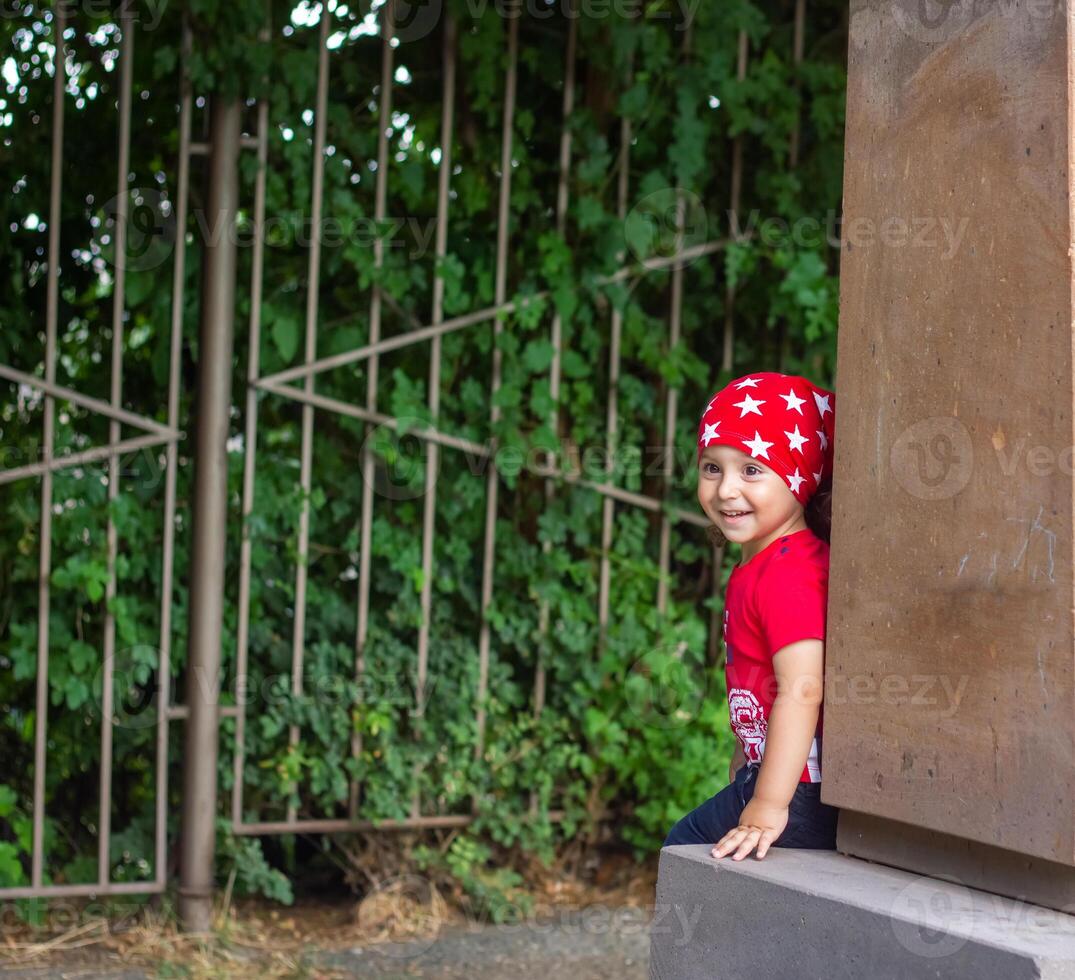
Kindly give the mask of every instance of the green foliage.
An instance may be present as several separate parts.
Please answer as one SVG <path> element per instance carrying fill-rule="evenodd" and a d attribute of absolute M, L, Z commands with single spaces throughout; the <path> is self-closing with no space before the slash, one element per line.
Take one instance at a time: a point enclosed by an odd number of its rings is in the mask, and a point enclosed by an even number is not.
<path fill-rule="evenodd" d="M 728 375 L 720 370 L 728 286 L 735 286 L 734 373 L 775 368 L 830 383 L 834 365 L 839 253 L 824 235 L 840 205 L 844 77 L 843 3 L 812 3 L 804 62 L 792 64 L 792 21 L 786 3 L 700 5 L 686 54 L 674 4 L 647 4 L 647 17 L 582 17 L 565 232 L 555 226 L 566 19 L 524 14 L 513 138 L 506 290 L 515 308 L 500 318 L 441 335 L 439 429 L 478 444 L 495 437 L 500 484 L 483 733 L 477 727 L 487 460 L 455 447 L 438 447 L 426 700 L 417 712 L 425 472 L 431 454 L 411 430 L 429 421 L 430 343 L 383 355 L 378 365 L 377 410 L 400 419 L 398 430 L 316 410 L 301 694 L 292 689 L 302 409 L 271 392 L 259 395 L 254 509 L 245 526 L 251 548 L 243 819 L 347 816 L 352 782 L 359 784 L 358 817 L 378 822 L 420 812 L 476 816 L 445 853 L 421 845 L 415 861 L 453 876 L 491 916 L 510 918 L 520 880 L 495 861 L 495 848 L 520 848 L 550 861 L 565 839 L 590 832 L 603 809 L 639 856 L 655 850 L 673 821 L 721 787 L 731 748 L 722 667 L 708 658 L 706 633 L 734 555 L 716 570 L 701 528 L 672 522 L 668 610 L 657 613 L 661 519 L 671 506 L 696 510 L 693 459 L 697 410 Z M 370 342 L 373 284 L 379 287 L 382 338 L 430 323 L 437 276 L 447 319 L 494 303 L 506 19 L 452 0 L 460 24 L 447 256 L 434 258 L 443 83 L 440 27 L 396 47 L 385 222 L 374 222 L 381 41 L 361 8 L 333 9 L 323 207 L 336 232 L 322 244 L 316 355 L 337 354 Z M 166 457 L 159 446 L 121 458 L 117 499 L 108 501 L 106 462 L 58 471 L 52 486 L 45 842 L 49 881 L 95 881 L 103 653 L 109 629 L 115 642 L 112 877 L 127 881 L 152 880 Z M 159 264 L 130 270 L 126 284 L 122 398 L 125 408 L 167 422 L 173 251 L 166 218 L 177 197 L 179 26 L 187 13 L 195 33 L 190 69 L 195 93 L 267 95 L 271 106 L 260 368 L 265 375 L 297 363 L 306 345 L 317 7 L 189 0 L 136 27 L 130 186 L 143 189 L 130 226 L 164 238 Z M 114 283 L 108 203 L 115 193 L 118 31 L 89 9 L 74 13 L 61 222 L 58 383 L 109 399 Z M 0 23 L 0 45 L 18 77 L 4 95 L 7 195 L 0 195 L 0 361 L 43 373 L 52 80 L 46 67 L 52 13 L 27 4 Z M 0 886 L 28 881 L 37 659 L 41 479 L 0 486 L 0 744 L 8 764 L 0 798 Z M 191 542 L 198 305 L 204 230 L 195 213 L 189 217 L 182 312 L 175 571 L 168 596 L 171 701 L 185 702 Z M 223 631 L 225 701 L 235 701 L 241 496 L 255 158 L 243 153 L 237 301 Z M 617 440 L 610 479 L 628 491 L 664 496 L 664 512 L 616 503 L 609 565 L 610 611 L 603 645 L 598 617 L 603 499 L 590 489 L 557 481 L 551 497 L 528 467 L 552 450 L 563 467 L 604 483 L 612 312 L 623 316 Z M 666 268 L 609 283 L 620 266 L 665 254 L 676 230 L 652 203 L 675 199 L 677 185 L 692 203 L 689 245 L 728 237 L 732 139 L 743 144 L 742 239 L 685 266 L 679 344 L 668 343 L 673 273 Z M 222 823 L 220 878 L 286 902 L 305 870 L 291 851 L 230 834 Z M 36 460 L 42 448 L 42 401 L 11 384 L 0 407 L 4 466 Z M 361 676 L 355 670 L 365 449 L 374 456 L 369 605 Z M 56 453 L 107 443 L 109 423 L 79 407 L 57 404 Z M 317 393 L 364 406 L 371 372 L 365 359 L 317 375 Z M 664 406 L 671 385 L 680 389 L 673 484 L 663 487 Z M 170 724 L 168 838 L 176 837 L 183 729 Z M 236 721 L 224 718 L 219 766 L 222 799 L 231 797 Z M 621 119 L 630 123 L 628 216 L 618 217 Z M 563 332 L 558 399 L 550 383 L 553 316 Z M 738 29 L 752 38 L 748 78 L 736 79 Z M 205 209 L 201 163 L 194 159 L 191 207 Z M 108 515 L 116 528 L 119 559 L 108 567 Z M 501 386 L 490 392 L 494 341 L 502 359 Z M 205 133 L 206 109 L 195 106 L 194 139 Z M 798 163 L 791 167 L 792 129 L 801 120 Z M 542 711 L 533 710 L 539 669 L 545 678 Z M 269 9 L 271 39 L 258 40 Z"/>

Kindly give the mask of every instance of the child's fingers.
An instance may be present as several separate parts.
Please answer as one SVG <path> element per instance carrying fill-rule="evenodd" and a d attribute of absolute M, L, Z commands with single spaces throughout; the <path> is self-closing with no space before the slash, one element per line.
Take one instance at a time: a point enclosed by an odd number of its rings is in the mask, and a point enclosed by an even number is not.
<path fill-rule="evenodd" d="M 760 838 L 763 832 L 757 828 L 752 828 L 747 831 L 746 837 L 741 843 L 738 850 L 733 856 L 733 860 L 740 861 L 749 854 L 757 845 Z"/>
<path fill-rule="evenodd" d="M 721 857 L 732 850 L 738 845 L 746 831 L 742 828 L 737 827 L 732 829 L 724 835 L 711 850 L 711 856 L 716 857 Z"/>
<path fill-rule="evenodd" d="M 777 836 L 772 830 L 768 830 L 763 833 L 757 849 L 756 858 L 759 860 L 764 858 L 773 841 Z"/>

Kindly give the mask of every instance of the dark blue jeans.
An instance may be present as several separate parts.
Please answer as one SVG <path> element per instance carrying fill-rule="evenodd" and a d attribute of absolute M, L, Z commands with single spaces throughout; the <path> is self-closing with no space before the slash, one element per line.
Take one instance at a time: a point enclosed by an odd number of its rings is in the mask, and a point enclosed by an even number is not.
<path fill-rule="evenodd" d="M 729 831 L 738 826 L 742 811 L 753 796 L 760 764 L 743 764 L 735 774 L 733 782 L 679 820 L 668 833 L 663 846 L 685 844 L 715 844 Z M 839 809 L 820 801 L 820 783 L 800 782 L 790 802 L 788 825 L 771 846 L 797 848 L 834 850 L 836 846 L 836 832 Z"/>

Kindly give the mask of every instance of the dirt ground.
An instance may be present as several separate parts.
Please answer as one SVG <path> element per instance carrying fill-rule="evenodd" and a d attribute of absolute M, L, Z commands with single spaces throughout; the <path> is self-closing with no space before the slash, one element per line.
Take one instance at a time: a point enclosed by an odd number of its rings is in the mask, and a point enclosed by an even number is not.
<path fill-rule="evenodd" d="M 65 917 L 62 930 L 31 930 L 5 915 L 0 943 L 0 975 L 15 980 L 43 977 L 125 977 L 241 978 L 436 977 L 446 980 L 514 980 L 526 976 L 568 976 L 575 980 L 641 980 L 648 975 L 648 926 L 655 895 L 657 858 L 641 866 L 622 853 L 610 853 L 577 876 L 556 868 L 527 880 L 526 894 L 535 902 L 533 912 L 514 924 L 495 924 L 485 916 L 466 913 L 418 875 L 401 875 L 383 882 L 362 898 L 304 896 L 288 907 L 259 900 L 220 900 L 214 932 L 204 937 L 181 933 L 167 904 L 156 903 L 120 920 L 90 913 Z"/>

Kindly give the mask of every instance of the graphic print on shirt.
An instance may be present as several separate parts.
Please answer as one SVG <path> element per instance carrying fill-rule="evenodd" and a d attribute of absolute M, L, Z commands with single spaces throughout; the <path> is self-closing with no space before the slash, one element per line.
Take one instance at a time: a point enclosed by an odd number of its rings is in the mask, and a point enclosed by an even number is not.
<path fill-rule="evenodd" d="M 730 688 L 728 696 L 731 724 L 736 735 L 743 747 L 746 761 L 760 763 L 763 756 L 767 730 L 767 722 L 762 706 L 752 691 L 744 688 Z"/>

